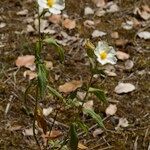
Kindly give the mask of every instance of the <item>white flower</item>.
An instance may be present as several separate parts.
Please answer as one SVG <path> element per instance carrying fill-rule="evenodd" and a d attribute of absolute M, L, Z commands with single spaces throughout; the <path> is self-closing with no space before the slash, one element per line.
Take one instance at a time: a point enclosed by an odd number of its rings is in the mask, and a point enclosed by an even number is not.
<path fill-rule="evenodd" d="M 61 9 L 62 11 L 65 7 L 65 0 L 36 0 L 38 1 L 38 5 L 39 5 L 41 10 L 41 8 L 44 9 L 48 9 L 50 13 L 51 12 L 53 14 L 60 14 L 61 13 Z"/>
<path fill-rule="evenodd" d="M 116 53 L 113 47 L 108 45 L 106 42 L 104 42 L 100 41 L 99 43 L 98 41 L 98 45 L 95 49 L 94 52 L 97 57 L 98 62 L 102 64 L 103 65 L 107 64 L 108 63 L 112 64 L 116 64 L 117 60 L 115 56 L 116 54 Z"/>

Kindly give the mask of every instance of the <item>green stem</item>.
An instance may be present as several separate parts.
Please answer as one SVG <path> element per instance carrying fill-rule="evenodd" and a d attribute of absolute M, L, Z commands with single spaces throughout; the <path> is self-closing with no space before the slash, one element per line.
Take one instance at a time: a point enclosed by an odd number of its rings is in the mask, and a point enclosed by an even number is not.
<path fill-rule="evenodd" d="M 37 111 L 38 101 L 38 86 L 37 84 L 36 95 L 36 101 L 35 105 L 34 114 L 33 127 L 33 132 L 34 138 L 40 150 L 41 150 L 41 149 L 40 145 L 36 136 L 35 127 L 35 123 L 37 115 Z"/>
<path fill-rule="evenodd" d="M 57 110 L 55 115 L 54 118 L 54 119 L 51 126 L 49 130 L 49 138 L 51 133 L 56 120 L 59 110 Z M 47 138 L 46 147 L 46 149 L 48 145 L 48 141 L 49 141 Z"/>
<path fill-rule="evenodd" d="M 89 81 L 86 93 L 81 106 L 81 109 L 86 101 L 86 97 L 87 98 L 89 93 L 89 89 L 91 86 L 92 80 L 94 75 L 92 74 L 94 73 L 92 73 Z"/>
<path fill-rule="evenodd" d="M 91 75 L 87 88 L 86 94 L 83 100 L 83 102 L 81 106 L 82 109 L 84 104 L 86 102 L 86 98 L 87 98 L 89 93 L 89 89 L 91 86 L 94 74 L 93 73 L 92 71 Z M 95 70 L 97 67 L 97 61 L 94 67 Z M 92 65 L 91 66 L 92 68 Z"/>
<path fill-rule="evenodd" d="M 39 9 L 38 7 L 38 25 L 39 23 L 38 30 L 39 42 L 39 47 L 40 45 L 39 50 L 38 54 L 39 53 L 40 54 L 42 46 L 41 48 L 41 28 L 40 30 L 41 23 L 40 16 L 41 18 L 40 14 Z"/>
<path fill-rule="evenodd" d="M 38 140 L 36 136 L 35 127 L 36 129 L 35 125 L 35 122 L 37 118 L 37 111 L 38 107 L 37 109 L 38 105 L 39 91 L 39 86 L 38 88 L 39 84 L 37 84 L 36 95 L 36 99 L 34 111 L 34 115 L 33 126 L 33 134 L 36 142 L 40 150 L 41 150 L 41 148 Z M 41 38 L 40 23 L 40 17 L 39 6 L 38 8 L 38 22 L 39 26 L 38 30 L 39 44 L 38 50 L 36 47 L 36 54 L 35 52 L 36 61 L 36 65 L 37 71 L 39 71 L 38 68 L 38 66 L 40 58 L 41 48 L 42 48 L 41 45 Z"/>

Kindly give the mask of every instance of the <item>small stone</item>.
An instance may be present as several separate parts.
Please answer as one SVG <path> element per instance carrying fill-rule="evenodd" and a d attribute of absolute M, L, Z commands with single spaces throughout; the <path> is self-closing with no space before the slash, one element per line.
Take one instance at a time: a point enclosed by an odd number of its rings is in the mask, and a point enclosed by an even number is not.
<path fill-rule="evenodd" d="M 125 60 L 129 59 L 130 55 L 126 53 L 121 51 L 117 51 L 116 54 L 117 58 L 121 60 Z"/>
<path fill-rule="evenodd" d="M 119 83 L 115 88 L 115 92 L 118 94 L 128 93 L 134 91 L 135 90 L 135 86 L 133 84 L 129 83 Z"/>
<path fill-rule="evenodd" d="M 125 63 L 125 69 L 129 70 L 133 68 L 134 64 L 132 60 L 127 60 Z"/>
<path fill-rule="evenodd" d="M 94 12 L 92 8 L 88 7 L 86 7 L 84 11 L 84 15 L 90 15 L 94 14 Z"/>
<path fill-rule="evenodd" d="M 104 31 L 94 30 L 92 34 L 92 36 L 93 38 L 105 36 L 107 33 L 103 32 Z"/>

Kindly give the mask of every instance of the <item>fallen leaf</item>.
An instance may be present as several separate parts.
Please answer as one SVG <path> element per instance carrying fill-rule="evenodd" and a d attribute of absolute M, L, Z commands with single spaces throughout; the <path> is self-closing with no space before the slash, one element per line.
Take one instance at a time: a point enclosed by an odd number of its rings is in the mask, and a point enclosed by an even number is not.
<path fill-rule="evenodd" d="M 145 20 L 146 20 L 150 19 L 150 13 L 149 13 L 145 11 L 144 10 L 141 14 L 141 17 Z"/>
<path fill-rule="evenodd" d="M 133 27 L 136 28 L 141 26 L 141 22 L 140 22 L 135 18 L 132 19 L 133 23 Z"/>
<path fill-rule="evenodd" d="M 107 34 L 107 33 L 97 30 L 94 30 L 92 34 L 93 39 L 94 38 L 101 37 Z"/>
<path fill-rule="evenodd" d="M 53 14 L 55 15 L 51 15 L 48 19 L 51 23 L 58 24 L 60 24 L 62 20 L 61 15 L 57 15 Z"/>
<path fill-rule="evenodd" d="M 43 133 L 41 136 L 43 140 L 44 144 L 45 147 L 47 144 L 47 140 L 52 139 L 52 140 L 57 138 L 61 136 L 62 134 L 62 132 L 58 130 L 51 130 L 53 131 L 49 132 L 50 131 L 46 132 L 46 134 Z"/>
<path fill-rule="evenodd" d="M 122 47 L 126 45 L 128 42 L 128 40 L 126 39 L 119 39 L 115 41 L 116 46 L 122 46 Z"/>
<path fill-rule="evenodd" d="M 106 5 L 105 0 L 92 0 L 93 2 L 97 7 L 101 7 L 102 8 Z"/>
<path fill-rule="evenodd" d="M 92 109 L 93 111 L 93 104 L 94 106 L 93 100 L 89 100 L 91 101 L 88 101 L 83 104 L 83 108 L 88 109 Z"/>
<path fill-rule="evenodd" d="M 142 19 L 147 20 L 150 18 L 150 13 L 148 9 L 149 8 L 143 7 L 145 9 L 141 10 L 138 8 L 136 10 L 137 13 Z"/>
<path fill-rule="evenodd" d="M 43 114 L 44 116 L 48 116 L 53 110 L 53 108 L 51 107 L 47 107 L 49 108 L 43 108 Z"/>
<path fill-rule="evenodd" d="M 27 31 L 27 33 L 31 33 L 35 32 L 35 29 L 31 26 L 33 25 L 27 25 L 26 33 Z"/>
<path fill-rule="evenodd" d="M 56 30 L 52 30 L 49 26 L 48 28 L 44 29 L 42 32 L 46 34 L 55 34 L 56 32 Z"/>
<path fill-rule="evenodd" d="M 23 135 L 26 136 L 33 136 L 34 135 L 33 132 L 33 128 L 29 128 L 31 129 L 26 129 L 23 131 Z M 35 134 L 38 134 L 38 130 L 35 130 Z"/>
<path fill-rule="evenodd" d="M 117 39 L 119 38 L 119 36 L 118 32 L 112 32 L 111 35 L 112 38 Z"/>
<path fill-rule="evenodd" d="M 24 72 L 23 75 L 26 79 L 28 76 L 29 80 L 31 80 L 37 77 L 37 73 L 30 70 L 28 70 Z"/>
<path fill-rule="evenodd" d="M 118 94 L 127 93 L 131 92 L 135 90 L 135 86 L 133 84 L 129 83 L 119 83 L 115 88 L 115 92 Z"/>
<path fill-rule="evenodd" d="M 29 17 L 25 19 L 24 22 L 29 24 L 30 23 L 34 22 L 34 19 L 31 17 Z"/>
<path fill-rule="evenodd" d="M 18 125 L 13 125 L 15 126 L 12 126 L 8 129 L 11 131 L 16 131 L 21 130 L 22 126 Z"/>
<path fill-rule="evenodd" d="M 133 68 L 134 64 L 132 60 L 127 60 L 125 63 L 125 69 L 129 70 Z"/>
<path fill-rule="evenodd" d="M 140 32 L 136 34 L 141 38 L 145 39 L 146 40 L 150 39 L 150 32 L 146 31 L 142 31 L 144 32 Z"/>
<path fill-rule="evenodd" d="M 83 100 L 86 94 L 87 93 L 78 91 L 77 94 L 78 98 L 81 100 Z"/>
<path fill-rule="evenodd" d="M 34 71 L 35 69 L 35 65 L 34 60 L 35 62 L 35 56 L 33 55 L 26 55 L 24 56 L 19 56 L 16 61 L 17 62 L 15 62 L 17 67 L 23 67 L 23 66 L 30 69 L 30 70 Z"/>
<path fill-rule="evenodd" d="M 47 134 L 43 134 L 42 137 L 48 139 L 54 139 L 59 137 L 62 136 L 62 132 L 59 130 L 52 130 L 50 133 L 49 131 L 47 132 L 45 133 Z"/>
<path fill-rule="evenodd" d="M 130 55 L 126 53 L 121 51 L 117 51 L 116 54 L 117 58 L 121 60 L 125 60 L 129 59 Z"/>
<path fill-rule="evenodd" d="M 63 85 L 60 85 L 59 88 L 59 92 L 68 93 L 75 91 L 76 89 L 82 86 L 82 81 L 73 80 L 73 81 L 68 82 Z"/>
<path fill-rule="evenodd" d="M 109 2 L 109 4 L 108 2 L 106 6 L 107 10 L 105 10 L 109 13 L 113 13 L 119 11 L 119 9 L 118 5 L 113 2 Z"/>
<path fill-rule="evenodd" d="M 129 125 L 129 123 L 127 119 L 125 118 L 120 118 L 119 121 L 118 125 L 116 125 L 118 126 L 114 128 L 117 130 L 121 127 L 128 127 Z"/>
<path fill-rule="evenodd" d="M 47 123 L 43 115 L 43 111 L 41 107 L 39 106 L 38 106 L 34 113 L 36 118 L 37 124 L 43 131 L 45 135 L 47 131 Z"/>
<path fill-rule="evenodd" d="M 84 150 L 88 148 L 88 147 L 85 146 L 79 142 L 78 144 L 78 148 L 82 150 Z"/>
<path fill-rule="evenodd" d="M 114 72 L 109 71 L 105 70 L 104 72 L 108 75 L 106 76 L 114 77 L 118 75 Z"/>
<path fill-rule="evenodd" d="M 150 13 L 150 7 L 147 5 L 142 5 L 142 9 L 145 11 L 146 11 Z"/>
<path fill-rule="evenodd" d="M 105 15 L 106 11 L 102 9 L 98 9 L 95 14 L 96 16 L 100 17 Z"/>
<path fill-rule="evenodd" d="M 123 22 L 121 26 L 122 26 L 123 29 L 127 30 L 131 30 L 132 29 L 134 24 L 133 23 L 132 21 L 126 21 L 125 23 Z"/>
<path fill-rule="evenodd" d="M 108 115 L 114 115 L 115 114 L 117 110 L 117 106 L 115 104 L 111 104 L 106 108 L 105 113 Z"/>
<path fill-rule="evenodd" d="M 2 22 L 0 24 L 0 28 L 4 28 L 6 25 L 6 23 Z"/>
<path fill-rule="evenodd" d="M 89 20 L 85 20 L 87 21 L 83 21 L 85 22 L 83 23 L 85 27 L 92 28 L 94 28 L 95 23 L 93 22 L 95 21 Z"/>
<path fill-rule="evenodd" d="M 85 7 L 84 11 L 84 15 L 90 15 L 94 14 L 94 10 L 93 9 L 89 7 Z"/>
<path fill-rule="evenodd" d="M 99 129 L 95 129 L 93 132 L 93 136 L 94 138 L 100 135 L 104 132 L 101 128 L 97 128 Z"/>
<path fill-rule="evenodd" d="M 122 127 L 127 127 L 129 124 L 127 119 L 125 118 L 120 118 L 119 121 L 119 125 Z"/>
<path fill-rule="evenodd" d="M 112 76 L 113 77 L 118 75 L 115 73 L 116 70 L 114 66 L 110 65 L 106 65 L 104 69 L 106 69 L 104 71 L 108 76 Z"/>
<path fill-rule="evenodd" d="M 17 15 L 24 16 L 28 14 L 28 10 L 26 9 L 23 10 L 18 12 L 17 11 Z"/>
<path fill-rule="evenodd" d="M 65 19 L 66 20 L 62 21 L 62 26 L 63 26 L 68 29 L 70 30 L 75 28 L 76 26 L 76 21 L 75 20 Z"/>

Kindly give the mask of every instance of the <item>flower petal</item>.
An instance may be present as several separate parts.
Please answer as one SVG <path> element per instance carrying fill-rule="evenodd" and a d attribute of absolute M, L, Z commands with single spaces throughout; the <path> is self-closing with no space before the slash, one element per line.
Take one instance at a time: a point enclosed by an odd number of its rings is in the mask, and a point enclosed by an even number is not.
<path fill-rule="evenodd" d="M 108 63 L 107 59 L 101 60 L 103 59 L 97 58 L 97 61 L 103 65 L 107 64 Z"/>
<path fill-rule="evenodd" d="M 53 8 L 49 8 L 49 12 L 53 13 L 54 14 L 60 14 L 61 12 L 61 11 L 57 9 L 52 7 Z"/>
<path fill-rule="evenodd" d="M 109 53 L 107 59 L 108 63 L 115 64 L 116 64 L 117 60 L 117 59 L 114 55 L 110 54 Z"/>
<path fill-rule="evenodd" d="M 53 7 L 59 10 L 63 10 L 65 7 L 65 5 L 55 4 L 54 3 Z"/>
<path fill-rule="evenodd" d="M 46 9 L 48 8 L 51 13 L 55 14 L 59 14 L 62 12 L 59 10 L 63 10 L 65 7 L 65 0 L 54 0 L 54 4 L 50 7 L 51 6 L 48 6 L 47 0 L 37 0 L 38 2 L 38 4 L 41 8 Z"/>
<path fill-rule="evenodd" d="M 116 56 L 115 58 L 116 53 L 113 47 L 108 45 L 106 42 L 99 41 L 98 44 L 98 46 L 96 47 L 94 52 L 97 57 L 97 61 L 101 63 L 103 65 L 107 64 L 108 63 L 112 64 L 116 64 L 117 60 Z M 103 53 L 106 53 L 107 54 L 106 57 L 101 57 L 102 52 Z"/>
<path fill-rule="evenodd" d="M 47 1 L 45 0 L 38 0 L 38 3 L 41 8 L 45 8 L 45 9 L 50 7 L 47 5 Z"/>

